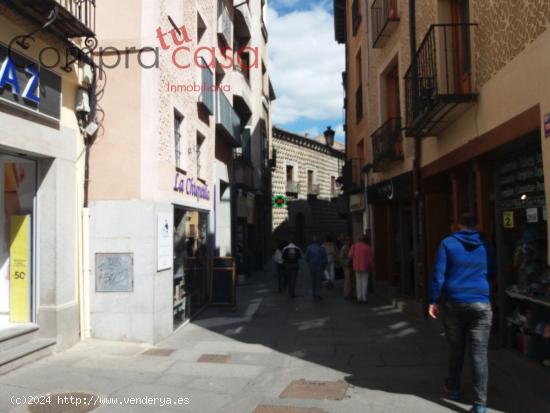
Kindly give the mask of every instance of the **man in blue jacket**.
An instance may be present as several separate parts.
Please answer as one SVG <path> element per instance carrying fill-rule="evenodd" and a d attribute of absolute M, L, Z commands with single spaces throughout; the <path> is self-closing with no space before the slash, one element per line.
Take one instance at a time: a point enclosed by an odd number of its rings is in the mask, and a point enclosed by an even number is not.
<path fill-rule="evenodd" d="M 305 258 L 309 266 L 312 284 L 312 294 L 314 299 L 321 299 L 320 292 L 320 281 L 323 273 L 328 263 L 328 259 L 326 251 L 316 237 L 314 236 L 311 244 L 306 248 Z"/>
<path fill-rule="evenodd" d="M 476 398 L 470 413 L 485 413 L 487 409 L 488 363 L 487 354 L 492 318 L 489 279 L 494 275 L 494 264 L 489 247 L 482 239 L 479 232 L 475 229 L 476 221 L 474 214 L 466 213 L 460 216 L 459 231 L 446 238 L 441 242 L 434 265 L 430 289 L 431 293 L 429 311 L 430 316 L 436 320 L 440 312 L 439 299 L 444 298 L 443 313 L 445 330 L 449 348 L 449 375 L 445 382 L 449 399 L 456 400 L 461 399 L 460 384 L 466 346 L 467 342 L 473 370 L 473 381 Z"/>

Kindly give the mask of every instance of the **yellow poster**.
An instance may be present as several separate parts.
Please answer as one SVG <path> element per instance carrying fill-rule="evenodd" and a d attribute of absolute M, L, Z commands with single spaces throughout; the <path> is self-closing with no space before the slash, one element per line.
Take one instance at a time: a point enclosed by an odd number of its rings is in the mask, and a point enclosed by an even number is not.
<path fill-rule="evenodd" d="M 10 321 L 13 323 L 28 323 L 31 321 L 30 312 L 30 301 L 31 297 L 30 290 L 30 229 L 31 219 L 30 215 L 14 215 L 10 217 Z"/>
<path fill-rule="evenodd" d="M 514 212 L 512 211 L 506 211 L 504 212 L 503 213 L 503 224 L 504 228 L 508 228 L 509 229 L 514 228 Z"/>

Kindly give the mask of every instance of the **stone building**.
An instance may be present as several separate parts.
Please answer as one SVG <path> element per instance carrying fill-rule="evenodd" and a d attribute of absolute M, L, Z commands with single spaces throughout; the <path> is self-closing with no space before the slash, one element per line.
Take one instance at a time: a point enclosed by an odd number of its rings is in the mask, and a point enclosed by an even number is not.
<path fill-rule="evenodd" d="M 323 237 L 329 235 L 336 236 L 347 233 L 347 220 L 338 213 L 343 212 L 339 201 L 340 191 L 338 180 L 345 157 L 345 153 L 341 150 L 315 139 L 274 127 L 273 134 L 272 146 L 276 159 L 276 165 L 272 175 L 272 191 L 274 197 L 281 195 L 287 198 L 287 206 L 283 208 L 273 207 L 273 241 L 281 240 L 292 241 L 303 248 L 308 243 L 312 235 Z M 342 144 L 335 142 L 334 146 L 338 147 Z"/>
<path fill-rule="evenodd" d="M 426 304 L 430 270 L 440 240 L 456 228 L 460 214 L 467 211 L 476 214 L 479 229 L 494 246 L 499 260 L 497 283 L 493 300 L 498 335 L 502 344 L 521 349 L 522 326 L 513 326 L 505 320 L 516 312 L 529 312 L 537 322 L 548 321 L 550 297 L 533 303 L 532 294 L 543 296 L 548 284 L 549 226 L 545 215 L 550 192 L 546 191 L 550 177 L 550 125 L 550 81 L 548 77 L 550 38 L 550 4 L 545 0 L 522 0 L 517 2 L 453 0 L 416 1 L 413 10 L 408 0 L 334 0 L 336 40 L 346 44 L 346 117 L 348 146 L 345 188 L 351 200 L 358 193 L 366 193 L 364 227 L 372 229 L 376 257 L 375 278 Z M 524 243 L 531 243 L 536 252 L 531 287 L 526 286 L 518 256 Z M 354 161 L 361 149 L 362 161 Z"/>
<path fill-rule="evenodd" d="M 90 299 L 86 331 L 88 335 L 107 339 L 157 342 L 198 314 L 211 301 L 214 257 L 234 257 L 236 201 L 234 155 L 250 143 L 243 138 L 253 136 L 255 146 L 260 138 L 268 136 L 268 125 L 260 132 L 260 120 L 264 115 L 259 105 L 249 103 L 248 82 L 267 82 L 265 47 L 255 43 L 265 28 L 262 19 L 266 1 L 235 2 L 228 0 L 182 2 L 178 0 L 158 0 L 145 2 L 101 0 L 97 17 L 100 45 L 110 51 L 102 57 L 109 83 L 117 86 L 106 91 L 101 104 L 107 114 L 103 132 L 92 152 L 90 223 L 90 258 L 92 262 L 89 281 Z M 127 60 L 116 66 L 116 53 L 132 50 Z M 259 128 L 254 134 L 245 134 L 249 127 Z M 254 43 L 249 43 L 252 24 L 254 28 Z M 121 277 L 118 281 L 107 275 L 114 272 Z M 125 15 L 125 24 L 118 23 L 121 15 Z M 259 149 L 253 146 L 254 158 Z"/>

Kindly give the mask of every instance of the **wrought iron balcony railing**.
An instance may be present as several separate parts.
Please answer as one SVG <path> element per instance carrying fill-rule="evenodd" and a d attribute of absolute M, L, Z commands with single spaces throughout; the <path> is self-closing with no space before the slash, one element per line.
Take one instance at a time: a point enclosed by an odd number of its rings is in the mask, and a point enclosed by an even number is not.
<path fill-rule="evenodd" d="M 49 30 L 64 38 L 95 37 L 96 9 L 96 0 L 10 0 L 7 4 L 12 6 L 21 14 L 40 24 L 44 24 L 50 20 L 48 27 Z"/>
<path fill-rule="evenodd" d="M 373 158 L 374 170 L 377 172 L 382 170 L 386 164 L 394 161 L 403 159 L 403 150 L 402 141 L 401 122 L 401 118 L 392 118 L 386 122 L 371 135 L 373 150 Z"/>
<path fill-rule="evenodd" d="M 294 181 L 287 181 L 286 186 L 286 194 L 289 195 L 293 195 L 297 196 L 299 194 L 300 186 L 298 182 Z"/>
<path fill-rule="evenodd" d="M 321 185 L 319 184 L 310 184 L 312 185 L 308 185 L 308 195 L 313 196 L 319 196 L 321 192 Z"/>
<path fill-rule="evenodd" d="M 471 104 L 477 100 L 478 94 L 473 82 L 472 75 L 471 31 L 475 24 L 466 23 L 462 24 L 439 24 L 431 26 L 421 44 L 411 65 L 407 71 L 405 78 L 406 94 L 406 123 L 407 135 L 422 137 L 435 135 L 457 119 Z"/>
<path fill-rule="evenodd" d="M 371 7 L 373 46 L 375 48 L 383 47 L 387 40 L 395 30 L 400 19 L 399 19 L 397 11 L 397 0 L 375 0 Z"/>
<path fill-rule="evenodd" d="M 221 133 L 221 135 L 225 137 L 230 145 L 236 147 L 241 146 L 241 139 L 240 135 L 241 131 L 241 120 L 224 93 L 220 91 L 217 95 L 216 124 Z"/>

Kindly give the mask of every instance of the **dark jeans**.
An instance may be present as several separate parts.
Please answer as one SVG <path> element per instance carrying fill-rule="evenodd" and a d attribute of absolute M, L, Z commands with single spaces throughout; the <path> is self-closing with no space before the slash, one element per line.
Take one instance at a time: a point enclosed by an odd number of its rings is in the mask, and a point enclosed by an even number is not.
<path fill-rule="evenodd" d="M 288 288 L 289 296 L 293 297 L 295 296 L 296 282 L 299 270 L 299 264 L 287 264 L 286 266 L 286 270 L 288 281 Z"/>
<path fill-rule="evenodd" d="M 488 361 L 487 354 L 492 318 L 492 312 L 490 304 L 486 303 L 446 303 L 444 307 L 444 325 L 449 348 L 449 380 L 448 384 L 451 390 L 459 390 L 466 346 L 468 346 L 473 372 L 473 380 L 475 396 L 475 403 L 485 405 L 487 400 L 488 374 Z"/>
<path fill-rule="evenodd" d="M 276 267 L 278 279 L 278 284 L 279 292 L 282 292 L 287 289 L 288 279 L 287 280 L 287 275 L 284 264 L 276 264 Z"/>
<path fill-rule="evenodd" d="M 323 270 L 319 269 L 315 270 L 314 269 L 310 269 L 311 280 L 312 286 L 312 295 L 315 297 L 320 295 L 320 286 L 321 280 L 323 276 Z"/>

